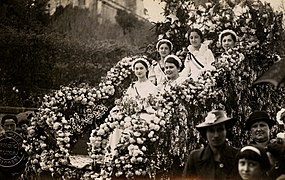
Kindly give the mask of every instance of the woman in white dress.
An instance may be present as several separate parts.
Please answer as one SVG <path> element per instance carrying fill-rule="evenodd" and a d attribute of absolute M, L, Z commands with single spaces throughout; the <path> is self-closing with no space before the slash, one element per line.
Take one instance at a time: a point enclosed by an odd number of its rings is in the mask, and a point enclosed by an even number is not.
<path fill-rule="evenodd" d="M 146 102 L 146 103 L 143 104 L 143 112 L 140 113 L 140 118 L 147 120 L 152 118 L 154 115 L 155 111 L 147 102 L 146 98 L 147 98 L 152 95 L 155 96 L 158 92 L 158 90 L 156 86 L 148 79 L 147 78 L 147 74 L 150 66 L 148 62 L 145 58 L 139 58 L 135 59 L 132 65 L 132 69 L 134 72 L 138 80 L 132 83 L 128 89 L 127 90 L 124 98 L 128 99 L 128 98 L 137 100 L 138 101 L 144 99 L 143 102 Z M 115 153 L 115 149 L 120 140 L 121 135 L 122 133 L 122 129 L 116 128 L 111 135 L 109 141 L 110 143 L 111 153 L 113 157 Z M 116 107 L 112 109 L 116 110 Z M 112 110 L 110 113 L 114 113 Z"/>
<path fill-rule="evenodd" d="M 147 98 L 150 94 L 155 95 L 158 93 L 156 86 L 147 78 L 147 73 L 149 69 L 149 64 L 147 60 L 143 58 L 139 58 L 135 60 L 132 66 L 132 70 L 134 71 L 135 75 L 138 79 L 137 81 L 133 82 L 127 90 L 126 95 L 133 97 L 143 98 Z"/>
<path fill-rule="evenodd" d="M 204 41 L 203 35 L 201 31 L 198 29 L 190 29 L 187 33 L 188 40 L 190 41 L 190 45 L 187 47 L 188 53 L 185 62 L 185 67 L 190 66 L 191 72 L 191 76 L 193 80 L 197 80 L 200 74 L 204 71 L 209 69 L 213 69 L 212 62 L 216 61 L 212 52 L 208 47 L 208 45 L 203 43 Z"/>
<path fill-rule="evenodd" d="M 156 85 L 159 85 L 166 81 L 166 76 L 164 72 L 164 66 L 165 68 L 164 59 L 165 57 L 170 54 L 173 49 L 173 45 L 170 40 L 164 39 L 162 39 L 158 41 L 156 45 L 157 52 L 159 53 L 160 57 L 161 58 L 157 61 L 153 61 L 149 71 L 149 73 L 148 77 L 151 82 Z"/>

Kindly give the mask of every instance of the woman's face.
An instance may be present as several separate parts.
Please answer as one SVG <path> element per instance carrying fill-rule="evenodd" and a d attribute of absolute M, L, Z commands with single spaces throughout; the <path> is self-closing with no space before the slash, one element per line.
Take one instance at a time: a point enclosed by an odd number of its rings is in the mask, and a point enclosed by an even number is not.
<path fill-rule="evenodd" d="M 158 51 L 161 57 L 164 58 L 168 55 L 170 54 L 170 47 L 165 43 L 164 43 L 160 45 L 158 49 Z"/>
<path fill-rule="evenodd" d="M 165 64 L 165 73 L 168 79 L 173 80 L 177 79 L 179 76 L 179 68 L 176 67 L 175 64 L 167 62 Z"/>
<path fill-rule="evenodd" d="M 222 47 L 223 47 L 225 51 L 227 51 L 232 48 L 234 47 L 235 43 L 235 42 L 232 37 L 232 35 L 227 35 L 223 37 L 222 42 Z"/>
<path fill-rule="evenodd" d="M 223 123 L 221 124 L 220 124 L 210 127 L 207 128 L 206 135 L 208 141 L 210 146 L 214 147 L 218 147 L 222 145 L 226 142 L 226 131 L 225 124 Z"/>
<path fill-rule="evenodd" d="M 195 48 L 200 48 L 202 39 L 201 38 L 198 33 L 193 31 L 193 32 L 190 33 L 189 38 L 190 44 Z"/>
<path fill-rule="evenodd" d="M 249 180 L 260 179 L 263 173 L 260 163 L 258 161 L 250 160 L 243 158 L 238 160 L 238 169 L 240 177 L 244 180 Z"/>
<path fill-rule="evenodd" d="M 140 79 L 146 77 L 147 70 L 145 66 L 141 63 L 139 63 L 139 62 L 135 64 L 134 68 L 134 72 L 138 79 Z"/>

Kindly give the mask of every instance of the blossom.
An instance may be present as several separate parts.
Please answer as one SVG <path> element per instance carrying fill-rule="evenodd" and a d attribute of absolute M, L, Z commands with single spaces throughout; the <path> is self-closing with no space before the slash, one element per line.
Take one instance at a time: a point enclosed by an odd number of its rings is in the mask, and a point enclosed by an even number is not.
<path fill-rule="evenodd" d="M 208 113 L 207 117 L 205 118 L 205 122 L 209 124 L 210 124 L 214 123 L 217 119 L 215 114 L 213 113 Z"/>

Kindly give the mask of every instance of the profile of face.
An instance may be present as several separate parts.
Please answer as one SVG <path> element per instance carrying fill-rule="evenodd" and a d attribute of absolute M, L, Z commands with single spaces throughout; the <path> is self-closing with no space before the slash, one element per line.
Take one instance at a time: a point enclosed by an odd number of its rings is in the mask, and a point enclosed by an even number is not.
<path fill-rule="evenodd" d="M 137 78 L 139 79 L 146 78 L 147 68 L 141 63 L 139 62 L 135 64 L 134 67 L 134 72 Z"/>
<path fill-rule="evenodd" d="M 264 121 L 258 121 L 252 124 L 250 129 L 252 138 L 255 142 L 265 142 L 269 140 L 270 134 L 270 129 L 268 124 Z"/>
<path fill-rule="evenodd" d="M 222 47 L 223 47 L 225 51 L 227 51 L 235 46 L 235 42 L 232 36 L 233 35 L 227 35 L 223 37 L 222 40 Z"/>
<path fill-rule="evenodd" d="M 166 62 L 165 65 L 165 73 L 168 79 L 173 80 L 177 79 L 179 76 L 179 69 L 174 63 Z"/>
<path fill-rule="evenodd" d="M 259 162 L 257 161 L 247 159 L 243 158 L 240 158 L 238 162 L 238 169 L 240 177 L 244 180 L 255 180 L 260 179 L 260 178 L 263 173 L 263 171 Z"/>
<path fill-rule="evenodd" d="M 163 43 L 159 46 L 158 51 L 162 59 L 163 57 L 163 59 L 168 55 L 169 55 L 171 51 L 170 48 L 167 43 Z"/>
<path fill-rule="evenodd" d="M 195 48 L 199 49 L 201 45 L 202 41 L 201 37 L 200 36 L 197 32 L 193 31 L 192 31 L 189 36 L 189 40 L 191 45 Z"/>
<path fill-rule="evenodd" d="M 206 135 L 209 145 L 213 147 L 218 147 L 222 145 L 226 142 L 226 128 L 224 123 L 220 123 L 222 124 L 216 124 L 218 125 L 208 127 L 206 131 Z"/>
<path fill-rule="evenodd" d="M 11 130 L 9 131 L 15 131 L 16 129 L 16 124 L 14 120 L 12 119 L 6 119 L 3 124 L 3 127 L 5 131 Z"/>

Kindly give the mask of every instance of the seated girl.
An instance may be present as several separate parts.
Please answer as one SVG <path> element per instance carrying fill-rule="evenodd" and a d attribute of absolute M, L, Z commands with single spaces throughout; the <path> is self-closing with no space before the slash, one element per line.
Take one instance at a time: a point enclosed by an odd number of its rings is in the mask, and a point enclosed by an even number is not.
<path fill-rule="evenodd" d="M 143 58 L 139 58 L 135 60 L 134 61 L 132 65 L 132 69 L 134 72 L 138 80 L 132 83 L 128 89 L 127 90 L 126 95 L 132 97 L 142 98 L 146 98 L 150 95 L 156 95 L 158 91 L 156 86 L 148 79 L 147 78 L 147 74 L 149 70 L 149 64 L 147 60 Z"/>
<path fill-rule="evenodd" d="M 137 112 L 129 111 L 128 114 L 134 113 L 138 113 L 140 114 L 140 118 L 147 120 L 148 120 L 154 117 L 155 110 L 152 107 L 149 103 L 147 98 L 152 95 L 155 96 L 158 92 L 158 90 L 154 84 L 150 82 L 151 81 L 147 79 L 148 68 L 149 70 L 149 65 L 148 61 L 144 58 L 139 58 L 135 59 L 132 65 L 132 69 L 134 73 L 138 80 L 131 84 L 129 88 L 128 88 L 124 97 L 123 98 L 123 103 L 126 103 L 126 106 L 130 106 L 130 102 L 136 104 L 134 108 L 139 109 L 139 111 Z M 115 128 L 109 139 L 109 144 L 111 149 L 111 153 L 114 157 L 115 151 L 115 149 L 120 140 L 122 132 L 122 130 L 118 128 Z M 114 107 L 109 114 L 114 113 L 118 113 L 119 110 L 118 107 Z M 137 107 L 140 102 L 141 108 Z M 130 107 L 127 108 L 131 109 Z"/>

